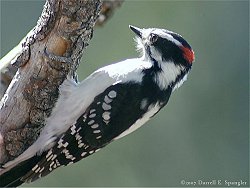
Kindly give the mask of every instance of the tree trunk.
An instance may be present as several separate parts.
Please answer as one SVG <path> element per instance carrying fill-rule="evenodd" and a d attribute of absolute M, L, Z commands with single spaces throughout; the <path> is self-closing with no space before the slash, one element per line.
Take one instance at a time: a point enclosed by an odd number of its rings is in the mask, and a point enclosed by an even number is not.
<path fill-rule="evenodd" d="M 47 0 L 42 13 L 36 25 L 19 45 L 12 51 L 16 51 L 9 54 L 1 60 L 2 69 L 1 70 L 1 90 L 5 90 L 5 87 L 9 86 L 0 103 L 0 164 L 3 164 L 13 159 L 19 155 L 33 143 L 39 135 L 41 128 L 43 128 L 45 119 L 49 116 L 54 105 L 58 97 L 58 89 L 60 85 L 65 79 L 68 74 L 76 78 L 76 70 L 84 51 L 93 35 L 93 28 L 97 20 L 97 25 L 102 25 L 108 19 L 115 9 L 121 5 L 122 1 L 104 1 L 102 7 L 100 0 Z M 10 62 L 16 67 L 11 67 Z M 100 11 L 101 13 L 98 19 Z"/>

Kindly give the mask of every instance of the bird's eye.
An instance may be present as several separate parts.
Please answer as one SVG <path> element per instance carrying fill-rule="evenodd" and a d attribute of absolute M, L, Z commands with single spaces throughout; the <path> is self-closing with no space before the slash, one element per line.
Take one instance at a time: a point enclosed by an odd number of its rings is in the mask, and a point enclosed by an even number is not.
<path fill-rule="evenodd" d="M 158 36 L 155 34 L 151 34 L 150 37 L 150 41 L 152 44 L 156 42 L 158 40 Z"/>

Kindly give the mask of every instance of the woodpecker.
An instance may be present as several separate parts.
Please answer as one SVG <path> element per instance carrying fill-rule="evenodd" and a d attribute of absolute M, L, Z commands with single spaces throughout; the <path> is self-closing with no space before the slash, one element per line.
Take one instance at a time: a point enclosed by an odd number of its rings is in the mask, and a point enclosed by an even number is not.
<path fill-rule="evenodd" d="M 194 53 L 191 47 L 181 35 L 165 29 L 153 28 L 141 29 L 134 26 L 129 26 L 136 36 L 137 48 L 141 53 L 141 57 L 126 60 L 106 66 L 97 70 L 80 83 L 76 83 L 73 79 L 69 78 L 65 80 L 59 88 L 60 94 L 55 106 L 52 111 L 51 115 L 46 120 L 46 124 L 36 141 L 22 154 L 13 160 L 3 165 L 3 168 L 7 168 L 11 170 L 1 174 L 0 186 L 17 186 L 25 182 L 31 182 L 48 174 L 60 166 L 66 166 L 76 162 L 100 150 L 111 142 L 120 138 L 136 130 L 149 120 L 166 105 L 172 92 L 182 85 L 191 69 L 194 58 Z"/>

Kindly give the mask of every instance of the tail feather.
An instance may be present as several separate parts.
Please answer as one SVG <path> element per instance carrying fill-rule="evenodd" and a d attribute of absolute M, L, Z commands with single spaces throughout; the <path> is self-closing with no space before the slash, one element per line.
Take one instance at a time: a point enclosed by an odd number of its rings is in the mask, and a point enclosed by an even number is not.
<path fill-rule="evenodd" d="M 37 156 L 35 156 L 31 158 L 25 161 L 24 161 L 18 165 L 14 167 L 8 171 L 0 175 L 0 187 L 15 187 L 19 186 L 25 182 L 26 181 L 22 180 L 22 177 L 29 172 L 32 167 L 39 161 L 39 157 Z"/>

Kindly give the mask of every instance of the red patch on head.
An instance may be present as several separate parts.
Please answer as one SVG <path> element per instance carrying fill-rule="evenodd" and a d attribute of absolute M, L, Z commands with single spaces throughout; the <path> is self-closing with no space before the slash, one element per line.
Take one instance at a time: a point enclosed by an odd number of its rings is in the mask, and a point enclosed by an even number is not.
<path fill-rule="evenodd" d="M 195 58 L 193 50 L 187 47 L 181 47 L 181 50 L 182 48 L 184 58 L 191 64 L 193 63 L 191 62 L 193 62 Z"/>

